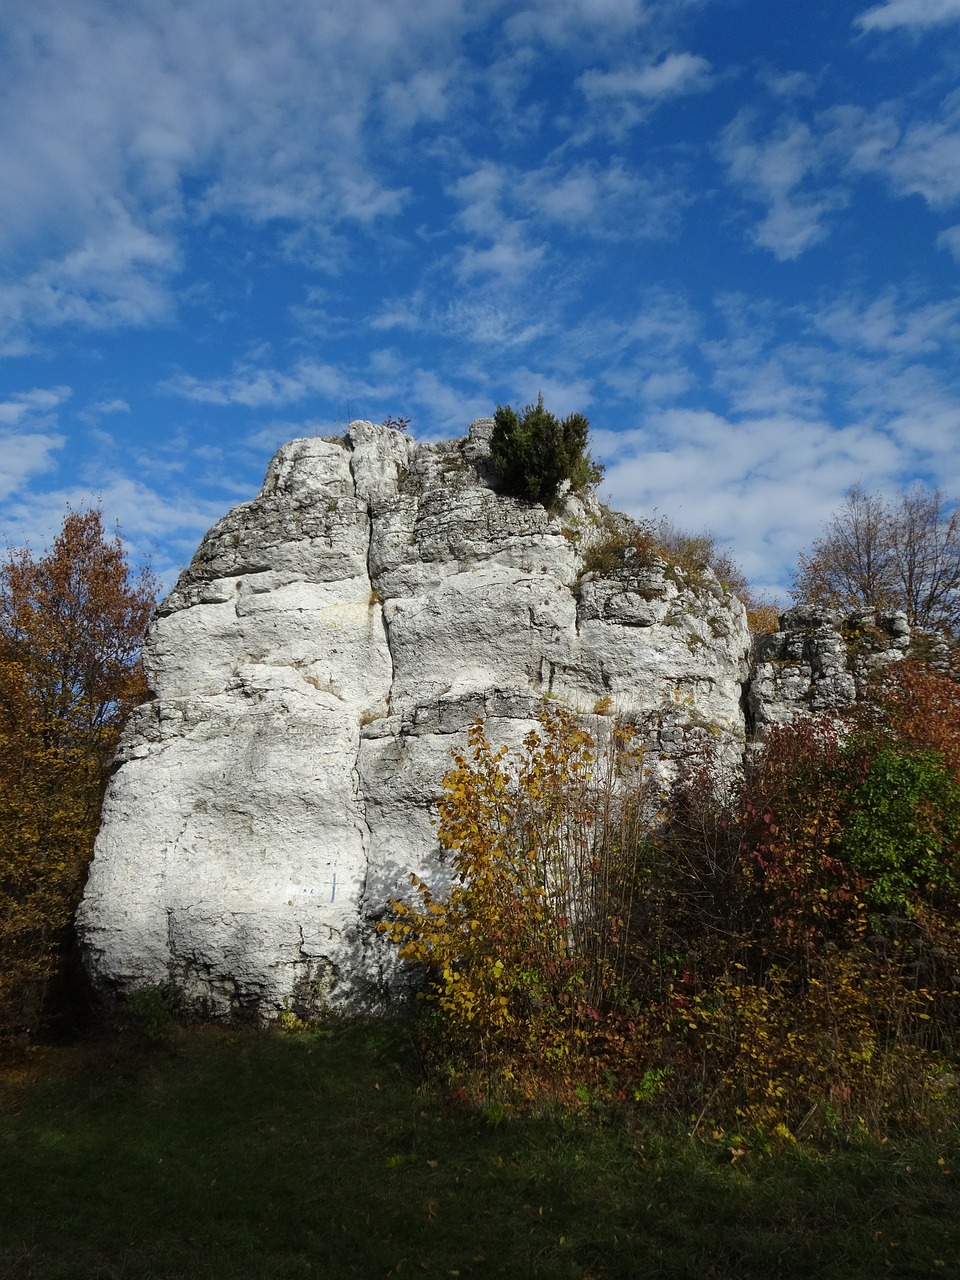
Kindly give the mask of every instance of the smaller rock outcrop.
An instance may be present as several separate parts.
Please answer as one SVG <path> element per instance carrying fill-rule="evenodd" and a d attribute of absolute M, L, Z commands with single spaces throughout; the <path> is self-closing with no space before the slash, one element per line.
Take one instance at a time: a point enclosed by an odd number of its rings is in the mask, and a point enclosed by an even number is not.
<path fill-rule="evenodd" d="M 770 725 L 787 722 L 800 712 L 838 712 L 852 705 L 864 691 L 868 677 L 881 666 L 901 659 L 911 644 L 911 630 L 904 613 L 868 610 L 847 614 L 813 606 L 799 606 L 781 614 L 779 631 L 755 639 L 753 667 L 746 700 L 748 729 L 759 738 Z"/>

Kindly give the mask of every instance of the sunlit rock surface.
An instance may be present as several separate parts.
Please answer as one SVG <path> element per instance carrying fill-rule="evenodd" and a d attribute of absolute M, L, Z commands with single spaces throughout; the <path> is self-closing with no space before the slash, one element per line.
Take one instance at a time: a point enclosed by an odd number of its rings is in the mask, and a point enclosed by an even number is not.
<path fill-rule="evenodd" d="M 798 712 L 832 713 L 850 706 L 863 692 L 869 676 L 884 665 L 900 660 L 910 645 L 911 631 L 904 612 L 883 613 L 872 609 L 847 615 L 815 606 L 799 606 L 781 615 L 779 631 L 756 639 L 747 705 L 748 724 L 751 732 L 759 738 L 770 725 L 789 722 Z"/>
<path fill-rule="evenodd" d="M 555 513 L 500 495 L 493 488 L 488 445 L 492 421 L 480 420 L 465 440 L 421 445 L 391 429 L 355 421 L 343 439 L 301 439 L 285 445 L 270 464 L 261 493 L 217 522 L 159 611 L 145 649 L 153 700 L 134 713 L 121 744 L 79 924 L 89 970 L 102 988 L 123 990 L 170 979 L 210 1009 L 268 1016 L 285 1005 L 307 1013 L 325 1004 L 367 1007 L 390 997 L 395 967 L 374 927 L 389 897 L 405 891 L 411 870 L 432 879 L 439 874 L 433 821 L 440 780 L 472 721 L 483 716 L 492 740 L 516 745 L 531 728 L 545 694 L 590 714 L 599 708 L 622 714 L 640 726 L 653 774 L 667 780 L 706 735 L 734 759 L 743 751 L 748 638 L 743 606 L 707 572 L 696 584 L 657 561 L 642 564 L 627 557 L 603 575 L 586 572 L 585 553 L 610 537 L 611 519 L 591 495 L 568 495 Z"/>

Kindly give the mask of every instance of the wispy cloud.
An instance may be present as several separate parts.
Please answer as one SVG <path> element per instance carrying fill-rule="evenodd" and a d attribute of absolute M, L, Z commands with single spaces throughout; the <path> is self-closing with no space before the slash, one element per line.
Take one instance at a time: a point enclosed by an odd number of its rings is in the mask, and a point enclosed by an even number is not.
<path fill-rule="evenodd" d="M 960 263 L 960 224 L 945 229 L 938 235 L 936 243 L 938 247 L 945 249 L 952 254 L 955 259 Z"/>
<path fill-rule="evenodd" d="M 960 200 L 960 94 L 953 93 L 935 105 L 930 114 L 933 118 L 909 118 L 907 102 L 888 102 L 871 111 L 849 105 L 837 107 L 822 115 L 822 149 L 825 156 L 849 179 L 873 174 L 885 179 L 896 196 L 920 195 L 934 210 L 946 209 Z"/>
<path fill-rule="evenodd" d="M 596 445 L 608 468 L 603 485 L 614 505 L 643 517 L 659 512 L 692 532 L 710 530 L 742 560 L 747 573 L 763 587 L 782 595 L 790 585 L 783 569 L 777 577 L 775 567 L 793 564 L 798 549 L 808 545 L 850 484 L 863 477 L 870 483 L 889 484 L 902 457 L 894 443 L 881 444 L 868 428 L 852 426 L 839 431 L 827 420 L 770 415 L 743 418 L 704 411 L 679 409 L 659 414 L 642 430 L 597 434 Z"/>
<path fill-rule="evenodd" d="M 857 16 L 856 23 L 864 30 L 887 30 L 899 27 L 922 28 L 960 19 L 960 0 L 887 0 L 887 2 L 869 9 Z"/>
<path fill-rule="evenodd" d="M 768 211 L 753 230 L 753 238 L 759 246 L 770 249 L 779 260 L 793 260 L 829 234 L 828 216 L 846 203 L 846 193 L 836 186 L 817 181 L 824 163 L 818 141 L 807 124 L 787 117 L 765 136 L 758 136 L 758 122 L 752 113 L 742 110 L 721 135 L 720 153 L 728 167 L 730 180 L 751 200 L 766 205 Z"/>
<path fill-rule="evenodd" d="M 0 425 L 13 426 L 23 424 L 26 419 L 38 416 L 46 417 L 71 397 L 71 388 L 63 386 L 51 388 L 37 388 L 26 392 L 14 393 L 5 401 L 0 401 Z"/>
<path fill-rule="evenodd" d="M 610 45 L 647 23 L 654 7 L 648 0 L 565 0 L 561 5 L 554 0 L 534 0 L 521 6 L 504 23 L 504 35 L 514 44 L 542 43 L 554 47 L 562 47 L 574 41 L 586 39 L 597 45 Z"/>
<path fill-rule="evenodd" d="M 613 71 L 589 70 L 580 75 L 577 82 L 587 98 L 639 98 L 649 100 L 657 100 L 688 93 L 699 92 L 711 87 L 711 65 L 706 58 L 686 52 L 667 54 L 659 62 Z"/>
<path fill-rule="evenodd" d="M 54 469 L 59 451 L 63 449 L 67 439 L 58 426 L 57 410 L 71 397 L 70 387 L 59 386 L 51 388 L 38 388 L 11 395 L 5 400 L 0 400 L 0 499 L 7 500 L 35 478 Z"/>
<path fill-rule="evenodd" d="M 302 360 L 286 372 L 272 368 L 243 365 L 226 377 L 202 378 L 186 373 L 177 374 L 160 385 L 159 390 L 196 403 L 221 406 L 240 405 L 250 408 L 274 408 L 296 403 L 316 394 L 335 397 L 351 386 L 337 369 L 315 361 Z"/>
<path fill-rule="evenodd" d="M 618 156 L 605 164 L 592 160 L 538 167 L 516 175 L 510 186 L 511 195 L 524 212 L 547 224 L 560 224 L 590 239 L 619 238 L 658 238 L 676 233 L 682 211 L 691 200 L 676 176 L 657 172 L 639 172 Z"/>
<path fill-rule="evenodd" d="M 129 403 L 120 397 L 93 402 L 82 409 L 77 414 L 78 418 L 89 426 L 97 437 L 106 440 L 111 438 L 99 428 L 102 418 L 117 414 L 129 415 L 131 411 Z"/>
<path fill-rule="evenodd" d="M 743 297 L 720 298 L 714 316 L 692 314 L 671 332 L 663 323 L 678 303 L 648 301 L 643 313 L 659 319 L 629 355 L 639 368 L 651 368 L 660 355 L 663 367 L 685 368 L 705 359 L 712 368 L 719 409 L 634 403 L 616 429 L 597 428 L 593 439 L 608 468 L 604 484 L 611 502 L 638 515 L 666 514 L 688 529 L 710 528 L 735 554 L 758 584 L 783 594 L 798 550 L 807 547 L 850 483 L 891 491 L 916 476 L 935 477 L 947 493 L 960 495 L 960 378 L 952 372 L 960 363 L 960 302 L 920 300 L 886 288 L 874 297 L 838 292 L 828 304 L 802 311 L 772 304 L 762 308 Z"/>
<path fill-rule="evenodd" d="M 55 454 L 65 445 L 65 438 L 61 433 L 37 431 L 26 433 L 19 433 L 0 428 L 0 499 L 5 499 L 22 489 L 26 482 L 45 472 L 50 471 L 55 465 Z"/>
<path fill-rule="evenodd" d="M 790 558 L 850 481 L 884 484 L 919 474 L 948 488 L 960 469 L 960 350 L 948 252 L 960 261 L 960 100 L 952 93 L 950 35 L 960 0 L 863 0 L 852 8 L 771 20 L 758 0 L 723 11 L 711 0 L 356 0 L 351 5 L 276 0 L 24 0 L 0 12 L 5 70 L 0 89 L 0 353 L 16 359 L 6 385 L 43 389 L 0 399 L 0 477 L 29 536 L 52 505 L 100 486 L 137 538 L 187 544 L 193 520 L 255 487 L 267 452 L 285 436 L 338 429 L 351 417 L 411 416 L 418 435 L 454 435 L 498 402 L 545 398 L 556 411 L 586 410 L 605 433 L 617 501 L 665 506 L 685 524 L 713 523 L 741 548 L 756 538 L 764 563 Z M 70 411 L 49 382 L 76 388 Z"/>
<path fill-rule="evenodd" d="M 456 221 L 468 237 L 468 242 L 461 250 L 456 272 L 461 281 L 492 276 L 511 281 L 522 280 L 542 262 L 546 253 L 546 243 L 533 239 L 531 229 L 526 221 L 507 212 L 504 207 L 508 196 L 509 172 L 504 166 L 485 163 L 457 180 L 450 186 L 450 195 L 461 205 Z"/>
<path fill-rule="evenodd" d="M 215 499 L 203 499 L 195 493 L 174 490 L 168 493 L 131 476 L 106 477 L 96 486 L 72 485 L 21 495 L 4 504 L 2 534 L 9 544 L 39 548 L 50 544 L 60 527 L 67 508 L 81 510 L 91 507 L 102 508 L 108 525 L 119 524 L 131 563 L 152 561 L 165 589 L 172 586 L 178 572 L 188 562 L 201 535 L 223 512 L 222 494 Z M 158 556 L 156 547 L 162 543 L 164 551 Z"/>
<path fill-rule="evenodd" d="M 140 7 L 48 0 L 23 7 L 6 24 L 10 50 L 0 101 L 0 254 L 17 257 L 20 278 L 0 290 L 0 322 L 6 325 L 8 351 L 22 330 L 68 323 L 99 328 L 164 320 L 173 309 L 183 238 L 190 227 L 221 212 L 263 223 L 284 221 L 289 246 L 310 229 L 329 246 L 329 232 L 345 223 L 366 229 L 399 213 L 410 195 L 403 186 L 384 179 L 366 126 L 383 108 L 389 111 L 394 132 L 442 117 L 457 39 L 471 24 L 459 0 L 397 0 L 388 7 L 366 0 L 339 8 L 294 1 L 284 6 L 282 22 L 268 0 L 205 0 L 148 14 Z"/>
<path fill-rule="evenodd" d="M 955 298 L 911 305 L 896 289 L 886 288 L 879 295 L 868 299 L 846 295 L 823 307 L 814 317 L 815 325 L 840 346 L 852 351 L 862 350 L 900 358 L 913 358 L 960 346 L 960 300 Z"/>

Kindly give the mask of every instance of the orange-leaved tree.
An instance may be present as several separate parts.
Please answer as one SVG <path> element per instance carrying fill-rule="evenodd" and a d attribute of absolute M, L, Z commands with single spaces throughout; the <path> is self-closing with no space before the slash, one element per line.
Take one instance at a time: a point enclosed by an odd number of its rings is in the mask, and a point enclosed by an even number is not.
<path fill-rule="evenodd" d="M 70 950 L 71 925 L 92 851 L 108 768 L 126 715 L 146 694 L 139 647 L 155 602 L 156 582 L 148 569 L 132 573 L 119 536 L 107 536 L 99 509 L 69 511 L 49 553 L 36 557 L 27 549 L 11 551 L 0 565 L 0 1032 L 37 1030 L 53 1010 L 55 989 Z"/>

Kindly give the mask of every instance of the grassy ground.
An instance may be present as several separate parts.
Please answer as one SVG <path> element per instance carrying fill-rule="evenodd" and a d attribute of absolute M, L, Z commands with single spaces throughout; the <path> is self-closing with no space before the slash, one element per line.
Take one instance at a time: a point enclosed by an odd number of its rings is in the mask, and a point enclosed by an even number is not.
<path fill-rule="evenodd" d="M 113 1040 L 12 1057 L 0 1069 L 0 1275 L 6 1280 L 285 1280 L 289 1277 L 473 1276 L 745 1280 L 960 1276 L 960 1163 L 955 1141 L 747 1155 L 732 1162 L 728 1153 L 583 1120 L 536 1118 L 492 1123 L 418 1088 L 416 1061 L 402 1026 L 342 1026 L 291 1038 L 202 1028 L 180 1032 L 171 1048 L 148 1053 Z"/>

